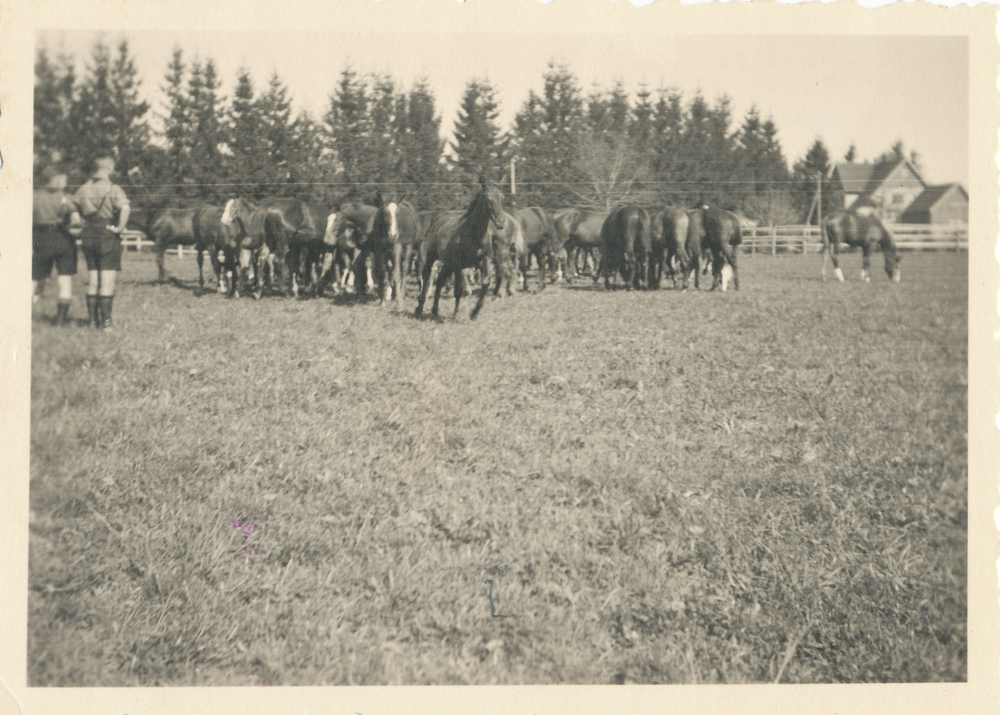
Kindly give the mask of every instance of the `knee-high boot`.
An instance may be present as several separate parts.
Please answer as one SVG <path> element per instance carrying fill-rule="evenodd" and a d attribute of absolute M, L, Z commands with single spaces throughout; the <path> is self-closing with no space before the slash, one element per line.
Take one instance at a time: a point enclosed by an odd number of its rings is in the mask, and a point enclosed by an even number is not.
<path fill-rule="evenodd" d="M 88 315 L 88 326 L 99 328 L 101 323 L 101 319 L 98 310 L 98 296 L 88 294 L 85 296 Z"/>
<path fill-rule="evenodd" d="M 98 296 L 98 313 L 100 320 L 99 327 L 106 330 L 111 328 L 112 324 L 112 314 L 113 296 Z"/>
<path fill-rule="evenodd" d="M 70 323 L 69 316 L 70 302 L 68 301 L 60 300 L 57 305 L 57 313 L 53 322 L 57 326 L 64 326 Z"/>

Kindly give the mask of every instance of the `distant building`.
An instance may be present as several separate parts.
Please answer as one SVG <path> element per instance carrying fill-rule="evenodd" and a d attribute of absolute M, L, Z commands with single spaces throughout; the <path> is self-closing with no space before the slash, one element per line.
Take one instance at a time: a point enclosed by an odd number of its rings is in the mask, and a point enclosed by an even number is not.
<path fill-rule="evenodd" d="M 969 198 L 967 192 L 959 183 L 947 184 L 927 187 L 910 205 L 903 213 L 899 219 L 901 223 L 940 224 L 968 224 L 968 208 Z"/>
<path fill-rule="evenodd" d="M 843 193 L 843 207 L 847 210 L 860 213 L 872 213 L 892 223 L 968 223 L 968 194 L 960 184 L 927 186 L 916 167 L 908 160 L 901 158 L 895 161 L 878 164 L 845 162 L 836 164 L 831 175 L 832 188 Z"/>
<path fill-rule="evenodd" d="M 844 162 L 835 165 L 832 175 L 834 186 L 843 191 L 845 209 L 859 213 L 871 212 L 890 222 L 897 222 L 902 214 L 925 189 L 926 185 L 916 168 L 907 159 L 900 159 L 894 162 L 887 162 L 879 164 Z"/>

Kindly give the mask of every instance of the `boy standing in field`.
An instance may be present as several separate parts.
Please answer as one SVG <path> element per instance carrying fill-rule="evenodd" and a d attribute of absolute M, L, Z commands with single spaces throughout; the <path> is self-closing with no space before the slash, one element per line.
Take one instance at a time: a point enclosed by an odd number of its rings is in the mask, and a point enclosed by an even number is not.
<path fill-rule="evenodd" d="M 56 314 L 53 323 L 60 326 L 68 324 L 71 301 L 73 276 L 77 273 L 77 252 L 75 238 L 66 232 L 66 222 L 74 207 L 64 192 L 67 184 L 67 175 L 50 165 L 43 171 L 42 178 L 47 182 L 44 187 L 36 189 L 33 194 L 32 257 L 32 283 L 33 287 L 32 302 L 36 302 L 44 290 L 44 285 L 55 264 L 57 271 L 58 301 Z"/>
<path fill-rule="evenodd" d="M 116 274 L 121 268 L 121 233 L 125 230 L 130 210 L 129 200 L 121 187 L 113 183 L 110 177 L 115 167 L 114 157 L 106 153 L 95 158 L 95 169 L 92 178 L 80 187 L 74 196 L 76 210 L 72 219 L 78 223 L 80 214 L 87 220 L 81 235 L 82 248 L 88 269 L 88 282 L 86 297 L 89 319 L 95 327 L 110 330 Z M 117 225 L 113 224 L 117 214 Z"/>

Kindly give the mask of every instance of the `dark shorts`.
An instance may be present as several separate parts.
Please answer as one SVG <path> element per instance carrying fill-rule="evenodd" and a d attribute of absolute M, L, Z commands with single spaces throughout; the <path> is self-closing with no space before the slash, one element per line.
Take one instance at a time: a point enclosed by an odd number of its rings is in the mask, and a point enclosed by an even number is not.
<path fill-rule="evenodd" d="M 105 227 L 111 222 L 107 219 L 88 220 L 81 234 L 81 247 L 89 271 L 97 270 L 104 271 L 112 270 L 121 271 L 121 259 L 122 249 L 120 236 Z"/>
<path fill-rule="evenodd" d="M 77 249 L 75 239 L 66 233 L 57 225 L 42 225 L 33 227 L 32 243 L 32 280 L 36 281 L 45 280 L 50 274 L 54 264 L 60 275 L 75 275 L 77 271 Z"/>

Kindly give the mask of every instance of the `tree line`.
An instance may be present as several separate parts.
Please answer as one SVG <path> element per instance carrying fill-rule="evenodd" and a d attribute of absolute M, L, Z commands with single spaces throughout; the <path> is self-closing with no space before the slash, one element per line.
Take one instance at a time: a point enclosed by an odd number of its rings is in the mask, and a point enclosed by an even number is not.
<path fill-rule="evenodd" d="M 476 78 L 467 83 L 447 148 L 433 92 L 425 78 L 406 89 L 388 74 L 360 75 L 349 67 L 342 69 L 321 118 L 303 111 L 293 115 L 289 88 L 275 72 L 259 87 L 246 69 L 239 70 L 232 98 L 223 97 L 214 61 L 188 58 L 176 48 L 159 85 L 166 97 L 159 130 L 153 130 L 154 110 L 140 95 L 141 81 L 126 39 L 113 48 L 98 40 L 78 76 L 74 57 L 38 48 L 35 65 L 34 140 L 36 174 L 49 162 L 64 164 L 77 184 L 86 178 L 86 162 L 101 150 L 115 152 L 122 182 L 129 185 L 135 200 L 149 206 L 219 203 L 236 194 L 255 200 L 277 196 L 294 196 L 323 205 L 351 197 L 370 199 L 377 191 L 412 200 L 419 209 L 458 208 L 468 200 L 480 174 L 509 186 L 513 163 L 517 206 L 582 206 L 605 209 L 626 203 L 691 207 L 708 204 L 736 210 L 763 223 L 796 223 L 813 216 L 817 177 L 830 177 L 831 156 L 820 138 L 789 169 L 774 122 L 752 107 L 736 127 L 728 96 L 710 102 L 699 93 L 687 99 L 676 89 L 641 86 L 632 101 L 621 82 L 585 92 L 567 65 L 549 63 L 540 94 L 530 91 L 507 132 L 499 126 L 499 101 L 489 80 Z M 823 192 L 824 214 L 843 204 L 832 186 Z M 901 141 L 876 161 L 905 155 Z"/>

